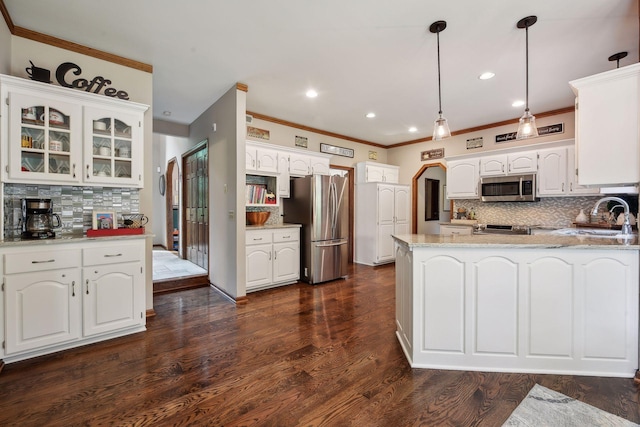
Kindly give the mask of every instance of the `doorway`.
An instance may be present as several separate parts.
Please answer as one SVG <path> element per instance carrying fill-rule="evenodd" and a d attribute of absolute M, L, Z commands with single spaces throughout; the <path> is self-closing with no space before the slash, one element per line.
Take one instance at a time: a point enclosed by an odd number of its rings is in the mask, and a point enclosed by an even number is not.
<path fill-rule="evenodd" d="M 179 178 L 180 174 L 177 160 L 174 156 L 167 164 L 166 179 L 166 193 L 165 197 L 166 207 L 166 235 L 167 249 L 176 252 L 180 255 L 180 229 L 181 227 L 179 218 L 180 216 L 180 193 Z"/>
<path fill-rule="evenodd" d="M 439 221 L 449 222 L 451 217 L 451 210 L 453 206 L 453 201 L 446 199 L 446 166 L 440 163 L 435 163 L 422 166 L 412 179 L 412 234 L 439 234 Z M 436 179 L 438 188 L 437 193 L 437 201 L 434 197 Z M 437 210 L 438 214 L 436 218 L 435 211 L 436 204 L 439 208 Z M 431 192 L 427 191 L 427 185 L 431 185 Z M 427 192 L 431 198 L 427 201 Z M 428 214 L 427 210 L 431 210 L 431 214 Z M 430 172 L 429 168 L 434 168 Z M 418 223 L 420 221 L 420 228 Z"/>
<path fill-rule="evenodd" d="M 209 234 L 208 183 L 208 141 L 204 140 L 182 156 L 183 184 L 183 228 L 184 235 L 181 251 L 182 257 L 208 271 Z"/>

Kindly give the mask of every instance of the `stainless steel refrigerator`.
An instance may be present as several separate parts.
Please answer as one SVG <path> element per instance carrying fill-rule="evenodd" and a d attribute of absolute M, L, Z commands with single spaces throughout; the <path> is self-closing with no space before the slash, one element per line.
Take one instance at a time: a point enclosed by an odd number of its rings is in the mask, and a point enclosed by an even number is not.
<path fill-rule="evenodd" d="M 291 191 L 290 198 L 284 200 L 284 222 L 302 224 L 301 237 L 301 266 L 300 270 L 302 279 L 311 284 L 315 284 L 332 280 L 346 276 L 348 253 L 348 179 L 338 176 L 313 175 L 291 179 Z"/>

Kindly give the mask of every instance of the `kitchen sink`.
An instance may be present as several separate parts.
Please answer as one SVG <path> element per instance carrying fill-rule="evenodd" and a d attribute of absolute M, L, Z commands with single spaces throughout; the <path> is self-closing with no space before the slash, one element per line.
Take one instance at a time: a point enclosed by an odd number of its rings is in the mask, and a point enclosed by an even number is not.
<path fill-rule="evenodd" d="M 550 234 L 554 235 L 571 236 L 600 237 L 598 238 L 632 238 L 636 236 L 636 234 L 625 235 L 621 234 L 620 230 L 605 229 L 575 228 L 565 228 L 552 231 Z"/>

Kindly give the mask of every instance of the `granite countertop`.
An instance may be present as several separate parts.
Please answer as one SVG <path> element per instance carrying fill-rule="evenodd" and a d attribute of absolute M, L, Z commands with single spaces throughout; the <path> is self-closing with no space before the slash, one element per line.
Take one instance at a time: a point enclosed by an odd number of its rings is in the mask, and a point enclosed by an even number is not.
<path fill-rule="evenodd" d="M 551 235 L 547 234 L 533 235 L 513 235 L 491 234 L 469 235 L 454 235 L 448 236 L 425 234 L 413 234 L 411 235 L 401 235 L 393 236 L 398 243 L 406 245 L 410 248 L 431 247 L 468 248 L 486 247 L 523 249 L 540 248 L 601 249 L 640 250 L 637 234 L 631 239 L 596 237 Z"/>
<path fill-rule="evenodd" d="M 95 241 L 107 241 L 128 240 L 146 238 L 150 238 L 154 236 L 152 233 L 144 233 L 146 234 L 112 236 L 88 237 L 85 235 L 67 235 L 53 239 L 20 239 L 20 238 L 0 240 L 0 247 L 15 247 L 26 246 L 47 245 L 51 245 L 75 243 L 81 243 Z"/>
<path fill-rule="evenodd" d="M 301 228 L 302 226 L 301 224 L 281 223 L 279 224 L 275 224 L 253 225 L 246 225 L 246 230 L 252 230 L 269 229 L 286 228 L 290 228 L 294 227 Z"/>

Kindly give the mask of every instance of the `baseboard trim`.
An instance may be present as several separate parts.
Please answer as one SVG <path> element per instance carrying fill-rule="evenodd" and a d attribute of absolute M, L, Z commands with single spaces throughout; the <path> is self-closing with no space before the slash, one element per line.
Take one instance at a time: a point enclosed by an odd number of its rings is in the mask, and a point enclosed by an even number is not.
<path fill-rule="evenodd" d="M 151 309 L 147 309 L 146 312 L 146 318 L 148 318 L 156 316 L 156 313 L 154 309 L 153 308 Z"/>

